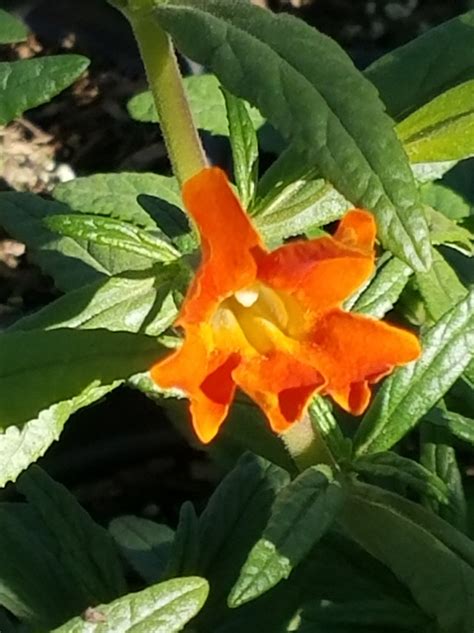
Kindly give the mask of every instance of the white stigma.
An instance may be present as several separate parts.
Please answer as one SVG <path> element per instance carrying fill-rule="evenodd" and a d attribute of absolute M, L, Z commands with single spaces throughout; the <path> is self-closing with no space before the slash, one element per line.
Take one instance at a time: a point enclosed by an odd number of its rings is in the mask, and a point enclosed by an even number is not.
<path fill-rule="evenodd" d="M 257 289 L 251 287 L 244 289 L 240 290 L 234 293 L 235 299 L 244 307 L 248 308 L 255 304 L 259 297 L 259 293 Z"/>

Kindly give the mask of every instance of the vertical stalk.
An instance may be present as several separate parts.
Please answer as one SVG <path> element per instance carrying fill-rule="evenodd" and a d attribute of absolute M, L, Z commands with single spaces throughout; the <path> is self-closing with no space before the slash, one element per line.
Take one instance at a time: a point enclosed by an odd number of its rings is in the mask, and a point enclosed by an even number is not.
<path fill-rule="evenodd" d="M 173 46 L 169 37 L 152 16 L 149 9 L 137 10 L 122 9 L 130 22 L 138 44 L 155 104 L 168 153 L 174 173 L 180 185 L 206 166 L 206 160 L 184 90 L 182 79 Z"/>
<path fill-rule="evenodd" d="M 310 466 L 320 464 L 330 465 L 333 470 L 337 471 L 339 468 L 337 463 L 319 432 L 312 423 L 307 413 L 300 421 L 294 424 L 285 432 L 281 436 L 286 448 L 297 468 L 301 472 Z"/>

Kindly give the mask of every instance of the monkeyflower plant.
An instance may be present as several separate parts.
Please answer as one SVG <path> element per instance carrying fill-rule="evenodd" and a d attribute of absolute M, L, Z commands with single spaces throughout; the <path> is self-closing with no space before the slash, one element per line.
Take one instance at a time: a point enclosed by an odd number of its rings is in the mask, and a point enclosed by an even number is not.
<path fill-rule="evenodd" d="M 112 0 L 128 21 L 139 47 L 149 88 L 127 104 L 132 118 L 160 124 L 170 163 L 170 174 L 134 173 L 93 174 L 56 186 L 50 199 L 21 192 L 0 192 L 0 225 L 27 246 L 28 256 L 53 278 L 59 297 L 38 311 L 23 317 L 2 332 L 0 350 L 0 484 L 14 481 L 22 503 L 0 503 L 0 629 L 7 631 L 53 631 L 57 633 L 188 632 L 340 633 L 353 630 L 436 633 L 471 633 L 474 627 L 473 458 L 474 311 L 472 255 L 472 158 L 474 151 L 474 11 L 458 16 L 360 70 L 334 41 L 292 16 L 273 13 L 244 0 Z M 173 528 L 139 516 L 117 516 L 107 529 L 96 524 L 65 489 L 34 464 L 59 437 L 68 418 L 122 385 L 157 403 L 186 439 L 227 472 L 203 509 L 186 501 Z M 37 82 L 39 70 L 0 64 L 4 79 L 0 107 L 4 123 L 71 82 L 87 61 L 77 59 L 39 64 L 44 74 L 64 71 L 63 83 Z M 1 11 L 0 41 L 23 38 L 23 26 Z M 182 78 L 176 53 L 202 67 L 202 73 Z M 218 157 L 206 142 L 209 134 L 224 137 L 226 153 Z"/>

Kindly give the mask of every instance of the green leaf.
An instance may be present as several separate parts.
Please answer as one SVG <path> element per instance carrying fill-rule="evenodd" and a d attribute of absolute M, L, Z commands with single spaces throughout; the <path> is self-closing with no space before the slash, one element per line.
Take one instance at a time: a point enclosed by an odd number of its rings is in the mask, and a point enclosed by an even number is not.
<path fill-rule="evenodd" d="M 174 531 L 168 527 L 140 517 L 132 516 L 122 516 L 115 519 L 110 523 L 109 530 L 120 549 L 122 554 L 139 575 L 149 584 L 153 584 L 161 580 L 168 562 L 174 537 Z"/>
<path fill-rule="evenodd" d="M 377 88 L 387 108 L 388 113 L 398 121 L 411 112 L 421 107 L 446 90 L 464 81 L 474 78 L 474 60 L 472 53 L 474 38 L 474 11 L 470 11 L 429 30 L 418 38 L 378 59 L 365 72 L 366 76 Z"/>
<path fill-rule="evenodd" d="M 80 591 L 90 604 L 110 600 L 123 593 L 126 586 L 121 564 L 112 539 L 105 529 L 95 523 L 66 488 L 52 480 L 43 470 L 33 465 L 28 471 L 21 475 L 17 483 L 17 490 L 26 497 L 29 504 L 36 511 L 55 545 L 54 553 L 57 560 L 73 580 L 76 591 Z"/>
<path fill-rule="evenodd" d="M 316 427 L 316 432 L 321 435 L 331 454 L 338 464 L 345 461 L 350 461 L 352 453 L 352 441 L 344 436 L 333 414 L 327 399 L 317 395 L 312 401 L 309 408 L 309 414 L 313 427 Z"/>
<path fill-rule="evenodd" d="M 350 309 L 355 312 L 372 316 L 379 319 L 392 309 L 399 298 L 413 272 L 414 271 L 398 258 L 392 257 L 378 268 L 374 277 L 369 284 L 356 298 L 354 302 L 351 300 L 345 304 L 346 309 Z"/>
<path fill-rule="evenodd" d="M 449 411 L 438 407 L 428 414 L 428 418 L 430 423 L 447 430 L 454 436 L 467 443 L 474 445 L 474 419 L 467 417 L 455 412 Z"/>
<path fill-rule="evenodd" d="M 0 103 L 0 125 L 4 125 L 22 114 L 27 110 L 47 102 L 70 85 L 82 74 L 89 64 L 87 58 L 77 55 L 60 55 L 0 63 L 0 89 L 2 96 Z"/>
<path fill-rule="evenodd" d="M 68 418 L 78 410 L 90 404 L 99 400 L 118 385 L 119 381 L 109 385 L 103 386 L 92 385 L 85 389 L 78 395 L 51 406 L 47 409 L 40 412 L 38 416 L 28 421 L 20 428 L 12 425 L 0 432 L 0 487 L 4 487 L 9 481 L 15 481 L 19 474 L 44 454 L 51 444 L 58 439 Z"/>
<path fill-rule="evenodd" d="M 182 205 L 179 186 L 175 178 L 149 173 L 110 173 L 108 174 L 97 174 L 76 179 L 56 186 L 53 193 L 55 199 L 65 204 L 78 213 L 92 214 L 107 216 L 113 219 L 135 224 L 139 227 L 152 230 L 157 228 L 156 216 L 167 212 L 170 206 L 181 210 Z"/>
<path fill-rule="evenodd" d="M 89 610 L 81 617 L 77 617 L 50 633 L 177 633 L 199 612 L 206 600 L 208 592 L 208 584 L 204 578 L 190 577 L 171 580 L 155 585 L 140 592 L 129 594 L 106 605 L 100 605 Z"/>
<path fill-rule="evenodd" d="M 355 437 L 355 450 L 358 455 L 388 450 L 412 428 L 416 425 L 419 419 L 430 410 L 451 386 L 468 365 L 474 353 L 474 290 L 467 297 L 456 305 L 423 337 L 422 344 L 423 353 L 418 360 L 398 369 L 385 382 L 377 394 L 362 422 Z"/>
<path fill-rule="evenodd" d="M 247 209 L 252 203 L 258 178 L 258 146 L 257 137 L 245 103 L 227 91 L 223 90 L 227 113 L 233 162 L 233 170 L 240 199 L 243 207 Z"/>
<path fill-rule="evenodd" d="M 117 386 L 118 382 L 140 371 L 148 369 L 158 358 L 163 349 L 154 338 L 142 335 L 102 330 L 83 330 L 59 329 L 42 332 L 37 331 L 3 333 L 0 349 L 0 391 L 10 395 L 0 401 L 0 427 L 5 428 L 12 425 L 21 426 L 55 404 L 62 403 L 98 387 Z"/>
<path fill-rule="evenodd" d="M 16 43 L 25 40 L 28 35 L 28 30 L 23 23 L 5 11 L 0 8 L 0 44 Z"/>
<path fill-rule="evenodd" d="M 454 221 L 450 219 L 443 214 L 429 207 L 426 207 L 426 213 L 428 221 L 431 243 L 435 245 L 447 244 L 456 249 L 469 256 L 474 253 L 474 248 L 472 243 L 474 239 L 474 235 L 467 229 L 457 225 Z"/>
<path fill-rule="evenodd" d="M 188 501 L 181 505 L 178 524 L 166 568 L 163 573 L 164 577 L 171 577 L 188 575 L 196 571 L 200 548 L 199 537 L 199 525 L 197 516 L 192 503 Z"/>
<path fill-rule="evenodd" d="M 198 568 L 200 573 L 209 578 L 212 587 L 209 612 L 214 616 L 214 609 L 220 608 L 252 546 L 261 534 L 270 516 L 270 510 L 277 494 L 290 480 L 287 472 L 259 457 L 246 453 L 239 461 L 237 465 L 224 479 L 213 494 L 200 518 L 200 539 L 201 547 Z"/>
<path fill-rule="evenodd" d="M 225 103 L 218 79 L 212 74 L 186 77 L 183 82 L 193 116 L 197 127 L 212 134 L 228 136 L 229 130 Z M 159 122 L 158 117 L 151 92 L 147 91 L 132 98 L 128 104 L 128 110 L 133 119 L 144 122 Z M 256 130 L 263 124 L 264 120 L 256 108 L 250 108 L 248 113 Z"/>
<path fill-rule="evenodd" d="M 445 482 L 448 492 L 448 504 L 439 504 L 436 499 L 426 497 L 425 504 L 447 521 L 463 532 L 467 531 L 467 509 L 462 480 L 455 449 L 442 438 L 443 433 L 435 427 L 424 423 L 421 427 L 421 460 L 421 464 L 435 475 Z"/>
<path fill-rule="evenodd" d="M 448 187 L 438 183 L 428 183 L 422 186 L 420 190 L 423 202 L 427 205 L 437 210 L 450 219 L 456 222 L 467 218 L 471 213 L 471 205 L 465 200 L 463 196 L 454 191 Z"/>
<path fill-rule="evenodd" d="M 122 221 L 90 215 L 63 215 L 59 214 L 45 219 L 46 226 L 54 232 L 64 236 L 111 248 L 113 252 L 120 251 L 150 260 L 150 265 L 158 261 L 169 262 L 179 257 L 179 252 L 170 244 L 162 238 L 156 237 L 149 232 Z"/>
<path fill-rule="evenodd" d="M 413 173 L 416 179 L 419 183 L 427 183 L 439 179 L 456 165 L 456 161 L 442 161 L 444 162 L 416 163 L 412 164 L 411 167 Z"/>
<path fill-rule="evenodd" d="M 62 290 L 70 290 L 114 274 L 118 274 L 126 270 L 150 268 L 150 259 L 117 251 L 108 246 L 103 246 L 90 243 L 86 240 L 73 239 L 68 237 L 59 237 L 47 229 L 43 222 L 45 218 L 68 213 L 69 207 L 57 202 L 46 200 L 31 194 L 6 192 L 0 194 L 0 224 L 13 237 L 25 243 L 28 248 L 28 254 L 32 261 L 40 266 L 44 272 L 52 276 L 57 286 Z"/>
<path fill-rule="evenodd" d="M 356 472 L 369 477 L 379 478 L 397 483 L 408 489 L 442 504 L 449 504 L 449 490 L 445 482 L 432 471 L 412 460 L 392 452 L 383 452 L 359 458 L 353 462 L 352 466 Z"/>
<path fill-rule="evenodd" d="M 397 132 L 404 145 L 411 162 L 430 162 L 454 160 L 459 160 L 474 155 L 474 80 L 470 80 L 444 92 L 419 109 L 414 112 L 397 125 Z"/>
<path fill-rule="evenodd" d="M 438 320 L 466 296 L 467 290 L 460 281 L 456 273 L 444 258 L 438 251 L 433 250 L 432 267 L 427 273 L 416 273 L 416 283 L 424 304 L 428 313 L 434 322 Z"/>
<path fill-rule="evenodd" d="M 175 264 L 165 266 L 159 265 L 148 271 L 133 273 L 127 273 L 87 285 L 70 292 L 33 314 L 17 321 L 8 331 L 67 328 L 86 329 L 95 329 L 102 328 L 112 331 L 131 332 L 157 336 L 172 324 L 177 314 L 177 307 L 173 292 L 184 272 Z"/>
<path fill-rule="evenodd" d="M 261 537 L 253 547 L 228 598 L 229 606 L 236 607 L 252 600 L 263 594 L 283 579 L 288 577 L 294 567 L 300 563 L 332 524 L 344 501 L 344 491 L 339 482 L 333 479 L 329 470 L 328 475 L 317 467 L 309 467 L 279 494 L 272 509 L 271 517 Z"/>
<path fill-rule="evenodd" d="M 19 512 L 18 509 L 24 510 L 23 505 L 17 504 L 13 507 L 3 503 L 0 507 L 0 520 L 2 527 L 0 534 L 0 604 L 22 621 L 32 625 L 35 630 L 48 630 L 77 613 L 87 606 L 81 591 L 75 589 L 73 580 L 57 559 L 53 550 L 45 542 L 38 526 L 38 517 L 28 512 Z"/>
<path fill-rule="evenodd" d="M 435 619 L 439 629 L 446 633 L 470 633 L 474 624 L 474 543 L 434 514 L 403 498 L 375 487 L 360 484 L 353 486 L 341 513 L 341 522 L 345 531 L 366 550 L 390 568 L 400 581 L 406 584 L 418 604 L 425 613 Z"/>
<path fill-rule="evenodd" d="M 322 176 L 334 185 L 340 193 L 354 204 L 373 210 L 378 219 L 379 233 L 383 244 L 415 269 L 425 269 L 429 264 L 427 229 L 414 180 L 407 159 L 375 90 L 354 67 L 349 58 L 336 43 L 293 17 L 282 14 L 277 15 L 248 3 L 236 2 L 223 3 L 215 0 L 177 0 L 158 5 L 154 11 L 160 23 L 170 33 L 179 49 L 193 59 L 209 67 L 232 93 L 253 103 L 277 130 L 300 151 L 308 163 L 318 168 Z"/>

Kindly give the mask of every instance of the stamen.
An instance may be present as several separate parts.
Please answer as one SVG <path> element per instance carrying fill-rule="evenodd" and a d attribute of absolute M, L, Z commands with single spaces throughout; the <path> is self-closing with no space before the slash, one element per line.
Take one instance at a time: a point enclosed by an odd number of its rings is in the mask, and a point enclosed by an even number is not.
<path fill-rule="evenodd" d="M 248 308 L 255 304 L 259 297 L 259 290 L 255 287 L 251 287 L 244 289 L 240 290 L 234 293 L 235 299 L 244 307 Z"/>

